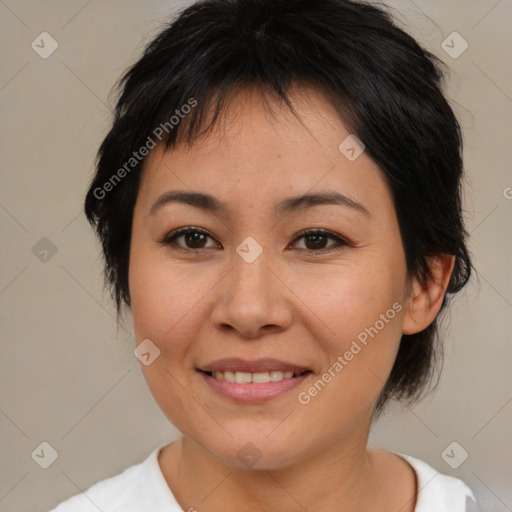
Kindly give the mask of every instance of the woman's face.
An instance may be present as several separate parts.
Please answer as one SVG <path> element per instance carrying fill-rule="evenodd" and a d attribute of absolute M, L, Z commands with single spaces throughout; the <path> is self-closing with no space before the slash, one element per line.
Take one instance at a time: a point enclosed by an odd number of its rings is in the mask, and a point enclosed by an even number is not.
<path fill-rule="evenodd" d="M 381 171 L 353 140 L 326 99 L 312 90 L 295 105 L 306 128 L 284 106 L 273 118 L 256 92 L 244 91 L 232 101 L 225 119 L 207 138 L 197 141 L 191 148 L 182 145 L 166 153 L 159 144 L 147 158 L 134 213 L 129 272 L 131 308 L 137 343 L 143 342 L 143 371 L 151 392 L 166 416 L 180 431 L 225 464 L 250 467 L 258 458 L 257 468 L 279 468 L 331 449 L 335 442 L 341 447 L 365 443 L 375 402 L 392 368 L 407 315 L 404 301 L 407 286 L 405 257 L 392 198 Z M 170 192 L 202 194 L 188 200 L 157 201 Z M 165 244 L 161 242 L 180 227 L 190 230 Z M 299 200 L 293 199 L 307 194 L 321 197 Z M 289 372 L 302 373 L 299 377 L 289 377 Z"/>

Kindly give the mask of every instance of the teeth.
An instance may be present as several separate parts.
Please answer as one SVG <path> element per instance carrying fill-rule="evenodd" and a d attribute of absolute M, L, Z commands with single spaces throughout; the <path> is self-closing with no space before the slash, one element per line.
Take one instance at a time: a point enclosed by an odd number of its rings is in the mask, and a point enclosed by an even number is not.
<path fill-rule="evenodd" d="M 229 382 L 236 382 L 236 377 L 234 372 L 227 371 L 223 373 L 225 374 L 223 375 L 222 376 L 222 372 L 214 372 L 217 374 L 221 374 L 220 375 L 218 378 L 216 374 L 216 379 L 217 378 L 225 380 Z"/>
<path fill-rule="evenodd" d="M 270 381 L 271 377 L 269 376 L 269 372 L 258 372 L 260 373 L 256 373 L 252 374 L 252 382 L 257 383 L 265 383 Z"/>
<path fill-rule="evenodd" d="M 264 383 L 278 381 L 296 376 L 293 372 L 272 371 L 268 372 L 258 372 L 254 373 L 246 372 L 232 372 L 228 371 L 224 372 L 216 371 L 211 374 L 216 379 L 221 380 L 225 380 L 229 382 L 244 383 Z"/>
<path fill-rule="evenodd" d="M 235 375 L 235 381 L 238 383 L 250 383 L 252 379 L 251 378 L 251 373 L 245 372 L 236 372 Z M 217 374 L 218 374 L 223 372 L 217 372 Z"/>

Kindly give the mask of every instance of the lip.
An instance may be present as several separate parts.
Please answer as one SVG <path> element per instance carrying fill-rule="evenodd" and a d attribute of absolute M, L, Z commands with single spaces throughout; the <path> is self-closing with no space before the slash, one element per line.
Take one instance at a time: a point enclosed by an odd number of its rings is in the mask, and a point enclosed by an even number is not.
<path fill-rule="evenodd" d="M 285 372 L 290 371 L 296 373 L 300 373 L 311 369 L 299 365 L 271 358 L 267 359 L 259 359 L 250 361 L 239 358 L 223 358 L 208 363 L 198 368 L 200 371 L 207 372 L 219 371 L 224 372 L 228 371 L 235 372 L 248 372 L 252 373 L 272 371 L 272 370 Z"/>
<path fill-rule="evenodd" d="M 313 373 L 309 368 L 293 363 L 271 358 L 248 360 L 237 358 L 222 358 L 200 366 L 197 370 L 203 380 L 215 393 L 228 398 L 237 403 L 261 403 L 272 399 L 297 387 Z M 253 373 L 273 371 L 303 373 L 295 377 L 264 383 L 239 383 L 216 379 L 206 372 L 246 372 Z"/>
<path fill-rule="evenodd" d="M 198 373 L 211 390 L 220 395 L 228 398 L 237 403 L 253 403 L 253 404 L 265 402 L 285 393 L 297 387 L 312 375 L 314 374 L 310 371 L 296 377 L 283 379 L 279 381 L 273 381 L 266 383 L 235 383 L 217 379 L 198 369 Z"/>

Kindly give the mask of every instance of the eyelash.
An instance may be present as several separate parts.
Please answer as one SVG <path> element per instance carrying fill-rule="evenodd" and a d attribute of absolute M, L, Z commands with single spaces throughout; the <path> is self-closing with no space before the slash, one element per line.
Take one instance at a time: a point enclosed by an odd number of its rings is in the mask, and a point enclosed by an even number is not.
<path fill-rule="evenodd" d="M 292 241 L 292 245 L 302 238 L 314 235 L 321 235 L 336 241 L 337 243 L 327 248 L 315 251 L 316 250 L 300 249 L 313 254 L 325 254 L 330 252 L 339 250 L 345 246 L 350 246 L 351 244 L 346 240 L 328 231 L 320 229 L 313 229 L 300 232 L 296 238 Z M 189 227 L 181 228 L 167 235 L 163 240 L 159 241 L 160 244 L 166 246 L 171 246 L 176 249 L 187 252 L 198 253 L 209 248 L 203 248 L 197 249 L 181 247 L 175 245 L 176 240 L 185 234 L 194 233 L 199 233 L 207 236 L 213 239 L 209 234 L 209 233 L 201 228 Z"/>

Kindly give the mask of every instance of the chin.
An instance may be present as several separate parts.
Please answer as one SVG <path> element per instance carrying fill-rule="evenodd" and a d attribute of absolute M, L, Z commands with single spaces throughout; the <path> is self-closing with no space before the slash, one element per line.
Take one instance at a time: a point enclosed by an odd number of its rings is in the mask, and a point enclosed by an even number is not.
<path fill-rule="evenodd" d="M 232 438 L 227 435 L 220 442 L 213 440 L 200 443 L 202 447 L 223 464 L 241 470 L 275 470 L 282 469 L 296 462 L 298 457 L 298 447 L 290 445 L 289 438 L 277 437 L 270 439 L 267 433 L 262 434 L 261 431 L 252 436 L 246 432 L 238 436 Z"/>

